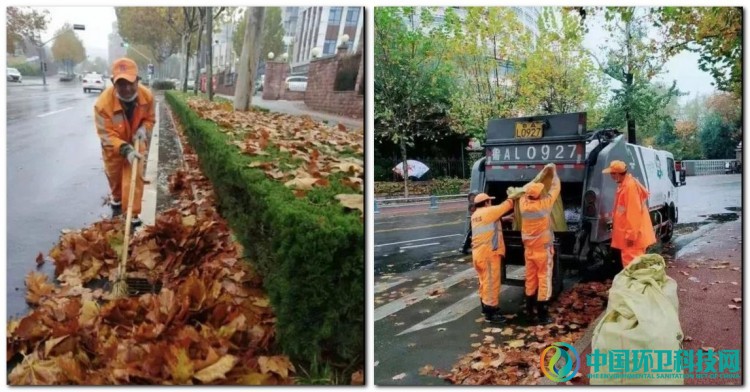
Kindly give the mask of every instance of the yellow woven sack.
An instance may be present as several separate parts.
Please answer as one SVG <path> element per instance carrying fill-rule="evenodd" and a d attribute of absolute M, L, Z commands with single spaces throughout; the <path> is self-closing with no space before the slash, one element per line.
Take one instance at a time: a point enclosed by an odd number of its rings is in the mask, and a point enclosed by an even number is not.
<path fill-rule="evenodd" d="M 525 189 L 528 184 L 536 182 L 544 183 L 544 188 L 541 195 L 543 196 L 548 194 L 553 178 L 553 171 L 544 168 L 535 178 L 523 187 L 508 187 L 507 192 L 508 198 L 518 200 L 525 194 Z M 551 222 L 553 231 L 567 231 L 568 229 L 565 218 L 563 205 L 561 197 L 558 197 L 553 206 L 551 214 Z M 513 230 L 521 231 L 521 221 L 520 208 L 514 208 L 514 213 Z"/>

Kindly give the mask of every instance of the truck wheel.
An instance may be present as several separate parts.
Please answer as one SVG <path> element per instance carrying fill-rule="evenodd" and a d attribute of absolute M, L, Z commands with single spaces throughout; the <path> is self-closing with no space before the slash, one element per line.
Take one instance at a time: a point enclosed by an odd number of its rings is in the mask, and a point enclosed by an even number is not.
<path fill-rule="evenodd" d="M 668 216 L 668 224 L 666 229 L 660 238 L 662 243 L 668 243 L 672 239 L 674 231 L 675 213 L 674 207 L 670 207 L 668 211 L 669 211 Z"/>

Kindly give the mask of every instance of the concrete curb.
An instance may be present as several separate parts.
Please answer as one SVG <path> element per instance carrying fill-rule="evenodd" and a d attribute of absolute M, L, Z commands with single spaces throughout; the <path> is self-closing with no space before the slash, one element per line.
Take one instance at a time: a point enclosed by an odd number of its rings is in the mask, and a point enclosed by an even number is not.
<path fill-rule="evenodd" d="M 158 106 L 162 101 L 156 101 L 157 106 L 155 124 L 152 132 L 148 155 L 148 159 L 144 176 L 149 183 L 145 185 L 142 203 L 141 219 L 144 225 L 153 225 L 155 221 L 157 198 L 158 170 L 159 150 L 159 132 L 160 122 Z"/>

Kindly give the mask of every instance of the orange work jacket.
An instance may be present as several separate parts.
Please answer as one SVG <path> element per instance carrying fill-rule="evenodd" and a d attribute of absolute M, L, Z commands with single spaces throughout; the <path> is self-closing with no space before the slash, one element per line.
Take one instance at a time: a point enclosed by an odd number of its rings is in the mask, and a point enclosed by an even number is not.
<path fill-rule="evenodd" d="M 475 212 L 471 215 L 472 241 L 472 251 L 473 259 L 477 260 L 489 258 L 494 255 L 505 256 L 505 247 L 502 234 L 502 229 L 500 219 L 507 213 L 513 209 L 514 202 L 509 198 L 499 205 L 495 206 L 477 208 Z"/>
<path fill-rule="evenodd" d="M 613 213 L 613 219 L 612 248 L 623 249 L 627 247 L 626 240 L 631 240 L 634 242 L 633 247 L 645 248 L 655 243 L 656 239 L 647 203 L 649 195 L 648 190 L 633 177 L 632 174 L 628 173 L 622 183 L 618 185 L 615 196 L 615 201 Z"/>
<path fill-rule="evenodd" d="M 551 213 L 553 206 L 559 195 L 561 188 L 559 177 L 555 175 L 549 189 L 548 193 L 537 199 L 532 199 L 525 195 L 520 199 L 519 204 L 522 222 L 521 229 L 522 240 L 526 248 L 542 248 L 553 245 L 554 237 L 551 222 Z"/>
<path fill-rule="evenodd" d="M 103 91 L 97 100 L 94 109 L 95 125 L 103 148 L 119 152 L 121 145 L 125 143 L 131 144 L 138 128 L 143 125 L 150 136 L 155 123 L 155 100 L 149 89 L 139 83 L 136 104 L 130 121 L 127 120 L 125 111 L 115 93 L 114 87 L 110 86 Z"/>

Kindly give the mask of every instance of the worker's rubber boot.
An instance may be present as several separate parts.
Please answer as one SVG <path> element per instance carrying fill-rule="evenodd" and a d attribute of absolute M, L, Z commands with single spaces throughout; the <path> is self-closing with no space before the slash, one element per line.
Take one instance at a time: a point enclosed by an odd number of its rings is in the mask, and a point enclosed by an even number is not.
<path fill-rule="evenodd" d="M 110 205 L 112 210 L 112 217 L 113 219 L 118 217 L 122 215 L 122 206 L 121 202 L 110 201 Z"/>
<path fill-rule="evenodd" d="M 548 305 L 547 301 L 537 301 L 537 320 L 539 325 L 544 325 L 552 323 L 553 321 L 549 314 L 548 309 Z"/>
<path fill-rule="evenodd" d="M 142 226 L 142 222 L 139 217 L 136 216 L 131 219 L 130 232 L 131 235 L 135 233 L 136 230 Z"/>
<path fill-rule="evenodd" d="M 536 300 L 536 295 L 529 296 L 525 296 L 525 310 L 523 316 L 523 320 L 530 324 L 534 324 L 536 320 L 535 307 L 537 305 Z"/>
<path fill-rule="evenodd" d="M 484 317 L 486 322 L 497 324 L 503 324 L 507 321 L 505 317 L 500 314 L 500 307 L 495 307 L 489 306 L 482 304 Z"/>

